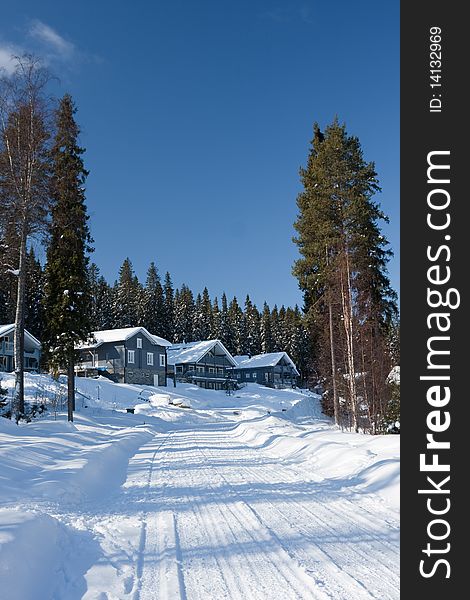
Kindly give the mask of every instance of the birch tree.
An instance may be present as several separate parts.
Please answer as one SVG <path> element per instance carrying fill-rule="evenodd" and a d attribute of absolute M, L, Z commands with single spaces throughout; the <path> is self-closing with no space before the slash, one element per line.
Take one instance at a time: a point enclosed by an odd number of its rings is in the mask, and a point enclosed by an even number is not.
<path fill-rule="evenodd" d="M 50 158 L 49 151 L 51 135 L 50 114 L 51 101 L 46 95 L 49 75 L 37 59 L 29 55 L 16 58 L 15 70 L 12 74 L 0 76 L 0 211 L 3 227 L 13 229 L 16 239 L 16 252 L 14 268 L 9 272 L 17 277 L 17 288 L 15 318 L 14 351 L 15 363 L 15 408 L 18 419 L 24 414 L 24 336 L 27 248 L 33 236 L 41 236 L 46 231 L 50 202 L 49 188 L 50 168 Z"/>

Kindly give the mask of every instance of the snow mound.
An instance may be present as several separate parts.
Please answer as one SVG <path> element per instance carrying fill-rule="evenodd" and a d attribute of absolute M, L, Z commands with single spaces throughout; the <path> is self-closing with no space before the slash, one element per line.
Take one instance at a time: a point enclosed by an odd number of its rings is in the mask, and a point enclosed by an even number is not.
<path fill-rule="evenodd" d="M 100 557 L 100 547 L 90 533 L 70 528 L 51 516 L 31 511 L 24 511 L 12 509 L 0 509 L 0 586 L 3 598 L 10 600 L 31 600 L 51 598 L 66 598 L 70 600 L 78 600 L 86 592 L 87 586 L 84 574 Z"/>

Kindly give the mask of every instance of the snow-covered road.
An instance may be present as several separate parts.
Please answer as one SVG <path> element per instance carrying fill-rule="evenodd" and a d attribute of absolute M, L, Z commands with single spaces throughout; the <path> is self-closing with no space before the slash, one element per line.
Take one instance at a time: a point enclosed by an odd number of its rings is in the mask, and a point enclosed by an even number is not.
<path fill-rule="evenodd" d="M 252 384 L 232 396 L 187 385 L 147 394 L 149 398 L 144 402 L 142 388 L 86 379 L 78 381 L 88 401 L 79 407 L 73 424 L 67 423 L 65 413 L 18 426 L 0 418 L 0 597 L 9 600 L 263 600 L 317 599 L 322 600 L 399 600 L 399 523 L 398 500 L 399 470 L 399 436 L 370 436 L 340 431 L 321 412 L 318 396 L 297 390 L 273 390 Z M 30 376 L 28 382 L 31 397 L 44 378 Z M 22 578 L 16 576 L 18 565 L 24 566 Z M 128 406 L 135 406 L 135 414 L 125 413 Z"/>
<path fill-rule="evenodd" d="M 242 442 L 233 425 L 216 423 L 209 426 L 179 429 L 167 434 L 159 434 L 142 446 L 129 462 L 128 477 L 121 490 L 107 505 L 109 514 L 100 514 L 95 529 L 102 537 L 102 548 L 107 548 L 116 576 L 128 578 L 123 590 L 134 600 L 199 599 L 315 599 L 358 600 L 375 598 L 382 600 L 398 598 L 398 524 L 386 507 L 368 497 L 358 497 L 324 481 L 300 472 L 295 465 L 283 463 L 267 455 L 262 447 L 254 447 Z M 93 593 L 83 597 L 106 599 L 111 587 L 109 577 L 103 576 L 103 566 L 98 564 L 86 575 Z M 124 538 L 126 546 L 134 540 L 136 562 L 119 559 L 130 555 L 120 544 Z M 99 594 L 100 573 L 104 584 Z"/>

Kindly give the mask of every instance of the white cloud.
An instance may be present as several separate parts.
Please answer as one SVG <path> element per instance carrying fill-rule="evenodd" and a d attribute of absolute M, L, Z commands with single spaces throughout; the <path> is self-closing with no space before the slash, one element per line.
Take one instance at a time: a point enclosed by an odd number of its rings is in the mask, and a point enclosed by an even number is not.
<path fill-rule="evenodd" d="M 54 51 L 54 53 L 61 55 L 63 58 L 71 56 L 75 48 L 73 44 L 65 39 L 56 31 L 48 25 L 38 20 L 34 20 L 29 31 L 29 35 L 48 47 Z"/>
<path fill-rule="evenodd" d="M 0 68 L 9 75 L 13 73 L 15 69 L 15 63 L 11 56 L 18 55 L 18 51 L 15 47 L 8 44 L 0 44 Z"/>

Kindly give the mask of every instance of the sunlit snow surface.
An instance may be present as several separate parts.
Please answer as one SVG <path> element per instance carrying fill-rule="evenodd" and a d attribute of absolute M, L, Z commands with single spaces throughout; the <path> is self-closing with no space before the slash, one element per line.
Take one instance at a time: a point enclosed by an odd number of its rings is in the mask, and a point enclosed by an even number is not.
<path fill-rule="evenodd" d="M 0 418 L 0 597 L 10 600 L 218 599 L 398 599 L 399 535 L 398 496 L 399 474 L 399 436 L 371 436 L 339 431 L 321 412 L 318 397 L 295 390 L 274 390 L 251 384 L 232 395 L 181 384 L 175 389 L 113 384 L 102 379 L 77 379 L 77 410 L 73 425 L 66 422 L 64 413 L 19 426 Z M 31 400 L 53 391 L 54 383 L 44 377 L 28 375 L 25 389 Z M 13 376 L 4 376 L 3 385 L 13 387 Z M 126 414 L 126 408 L 135 408 L 135 414 Z"/>

